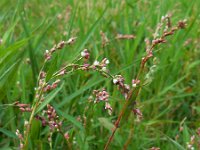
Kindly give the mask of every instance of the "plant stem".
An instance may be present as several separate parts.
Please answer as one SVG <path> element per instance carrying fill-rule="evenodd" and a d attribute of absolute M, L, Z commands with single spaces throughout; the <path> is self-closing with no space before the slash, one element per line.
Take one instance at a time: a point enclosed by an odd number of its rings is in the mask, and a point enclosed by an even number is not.
<path fill-rule="evenodd" d="M 127 107 L 134 102 L 137 98 L 141 90 L 141 87 L 139 87 L 139 90 L 137 90 L 136 94 L 133 100 L 132 99 L 132 103 L 131 104 L 131 100 L 134 90 L 135 92 L 134 88 L 130 91 L 126 99 L 126 101 L 118 117 L 116 123 L 115 121 L 115 126 L 113 130 L 112 129 L 112 133 L 107 142 L 104 148 L 104 150 L 107 150 L 108 148 L 108 147 L 112 141 L 112 140 L 117 129 L 121 120 L 121 119 L 123 116 L 125 112 L 126 110 L 127 112 Z M 141 66 L 136 77 L 136 79 L 139 79 L 140 76 L 143 71 L 144 67 L 144 63 L 142 62 L 141 62 Z"/>
<path fill-rule="evenodd" d="M 35 113 L 37 107 L 35 107 L 37 104 L 37 102 L 33 108 L 29 121 L 28 125 L 26 130 L 25 141 L 24 145 L 23 150 L 26 150 L 28 145 L 28 139 L 31 127 L 32 122 L 34 117 L 34 113 Z"/>
<path fill-rule="evenodd" d="M 119 127 L 119 122 L 120 124 L 121 119 L 126 111 L 127 111 L 127 108 L 131 102 L 131 99 L 134 91 L 135 91 L 133 88 L 129 93 L 127 97 L 126 101 L 117 119 L 115 123 L 115 126 L 113 130 L 112 129 L 112 133 L 107 142 L 104 148 L 104 150 L 107 150 L 109 145 L 110 145 L 111 142 L 118 127 Z M 137 98 L 138 93 L 137 91 L 136 96 Z"/>
<path fill-rule="evenodd" d="M 124 114 L 126 109 L 128 105 L 128 101 L 127 100 L 123 107 L 118 117 L 116 123 L 115 121 L 115 126 L 113 130 L 112 129 L 112 133 L 107 142 L 104 148 L 104 150 L 107 150 L 109 145 L 110 145 L 111 142 L 118 127 L 121 119 L 123 115 Z"/>
<path fill-rule="evenodd" d="M 39 96 L 35 104 L 32 108 L 31 116 L 30 117 L 26 131 L 25 138 L 25 140 L 23 150 L 26 150 L 28 145 L 28 140 L 31 128 L 32 123 L 35 113 L 36 109 L 38 108 L 39 104 L 43 91 L 43 90 L 45 86 L 45 84 L 44 84 L 41 89 L 39 93 Z"/>

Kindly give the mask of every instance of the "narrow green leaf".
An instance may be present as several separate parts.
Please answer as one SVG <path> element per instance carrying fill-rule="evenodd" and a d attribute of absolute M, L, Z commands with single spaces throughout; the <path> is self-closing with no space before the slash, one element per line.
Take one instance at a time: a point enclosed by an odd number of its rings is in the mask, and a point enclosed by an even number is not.
<path fill-rule="evenodd" d="M 94 84 L 90 84 L 87 86 L 85 86 L 75 92 L 69 96 L 64 99 L 63 100 L 58 106 L 59 107 L 60 107 L 66 104 L 67 103 L 68 103 L 74 98 L 81 94 L 85 91 L 91 88 L 96 85 L 97 85 L 106 79 L 100 79 L 102 80 L 97 80 L 99 81 L 92 83 Z"/>
<path fill-rule="evenodd" d="M 84 130 L 84 128 L 81 123 L 76 120 L 77 119 L 68 114 L 63 112 L 59 109 L 58 110 L 58 106 L 54 103 L 53 105 L 57 113 L 69 121 L 74 125 L 80 129 L 80 130 Z"/>
<path fill-rule="evenodd" d="M 1 132 L 11 138 L 18 138 L 15 133 L 12 132 L 3 128 L 0 128 L 0 132 Z"/>
<path fill-rule="evenodd" d="M 200 63 L 199 59 L 198 61 L 195 61 L 191 63 L 187 69 L 188 69 L 188 71 L 194 67 L 195 67 L 200 64 Z"/>
<path fill-rule="evenodd" d="M 84 38 L 84 39 L 81 43 L 78 48 L 77 53 L 74 53 L 76 54 L 71 56 L 73 56 L 72 59 L 76 58 L 74 57 L 78 55 L 79 55 L 80 51 L 84 48 L 85 44 L 89 41 L 90 37 L 92 36 L 95 31 L 95 30 L 101 21 L 107 9 L 108 8 L 106 8 L 101 15 L 95 22 L 89 30 L 87 34 Z"/>
<path fill-rule="evenodd" d="M 30 136 L 32 143 L 33 141 L 33 146 L 36 147 L 38 146 L 36 146 L 37 144 L 37 140 L 41 139 L 40 138 L 40 136 L 41 122 L 39 120 L 35 119 L 34 118 L 32 123 L 31 130 L 31 138 Z"/>
<path fill-rule="evenodd" d="M 4 61 L 5 63 L 5 60 L 9 57 L 11 57 L 9 56 L 14 54 L 12 53 L 16 53 L 16 51 L 20 52 L 18 51 L 19 49 L 20 48 L 26 45 L 28 41 L 28 38 L 25 39 L 21 39 L 23 40 L 18 41 L 6 48 L 1 47 L 0 50 L 0 57 L 2 57 L 0 61 L 0 66 Z"/>
<path fill-rule="evenodd" d="M 176 141 L 165 135 L 176 147 L 178 150 L 187 150 L 182 146 Z"/>
<path fill-rule="evenodd" d="M 158 95 L 161 96 L 163 95 L 176 85 L 186 78 L 188 76 L 186 75 L 182 77 L 178 80 L 164 89 L 164 90 L 159 93 Z"/>
<path fill-rule="evenodd" d="M 8 74 L 8 72 L 12 70 L 14 66 L 15 67 L 17 65 L 20 60 L 17 60 L 16 62 L 7 69 L 5 70 L 3 74 L 1 74 L 0 79 L 1 81 L 3 77 Z"/>
<path fill-rule="evenodd" d="M 113 124 L 106 118 L 102 117 L 97 119 L 99 120 L 99 121 L 102 126 L 103 126 L 110 131 L 114 128 L 114 124 Z"/>

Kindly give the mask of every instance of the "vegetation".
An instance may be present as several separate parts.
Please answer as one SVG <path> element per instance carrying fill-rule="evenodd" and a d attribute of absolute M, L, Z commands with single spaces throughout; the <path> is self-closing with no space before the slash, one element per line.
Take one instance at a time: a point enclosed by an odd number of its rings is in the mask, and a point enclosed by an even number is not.
<path fill-rule="evenodd" d="M 103 149 L 168 150 L 200 149 L 200 126 L 199 121 L 200 75 L 200 28 L 200 4 L 198 0 L 189 1 L 185 0 L 152 1 L 144 0 L 138 1 L 132 0 L 88 1 L 69 0 L 58 1 L 44 0 L 40 1 L 30 0 L 19 0 L 15 2 L 8 0 L 0 0 L 0 7 L 0 111 L 0 149 L 85 149 Z"/>

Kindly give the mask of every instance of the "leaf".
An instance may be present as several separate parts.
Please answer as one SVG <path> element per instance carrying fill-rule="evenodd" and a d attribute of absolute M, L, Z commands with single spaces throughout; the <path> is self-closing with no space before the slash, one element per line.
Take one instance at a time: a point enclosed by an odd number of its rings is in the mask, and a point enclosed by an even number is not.
<path fill-rule="evenodd" d="M 177 150 L 187 150 L 176 141 L 165 135 L 176 147 L 177 148 L 179 149 Z"/>
<path fill-rule="evenodd" d="M 3 77 L 9 73 L 7 72 L 10 72 L 13 68 L 14 67 L 17 65 L 20 60 L 18 60 L 13 64 L 9 67 L 9 68 L 5 70 L 3 74 L 1 74 L 0 79 L 1 81 Z"/>
<path fill-rule="evenodd" d="M 34 118 L 32 123 L 31 130 L 31 139 L 35 145 L 35 140 L 39 139 L 41 126 L 41 122 L 39 120 L 35 119 Z"/>
<path fill-rule="evenodd" d="M 30 139 L 30 140 L 32 144 L 30 144 L 32 148 L 33 150 L 33 148 L 36 149 L 40 149 L 42 139 L 41 141 L 40 131 L 41 133 L 41 125 L 42 125 L 41 121 L 34 118 L 32 122 L 31 128 Z"/>
<path fill-rule="evenodd" d="M 34 53 L 34 47 L 33 49 L 32 44 L 30 40 L 28 40 L 28 47 L 30 62 L 32 71 L 33 77 L 35 84 L 37 83 L 37 77 L 36 79 L 38 72 L 39 74 L 38 63 L 37 65 L 37 60 Z M 20 14 L 21 23 L 24 30 L 24 32 L 27 38 L 31 37 L 31 36 L 30 25 L 29 27 L 27 20 L 26 22 L 22 14 Z"/>
<path fill-rule="evenodd" d="M 183 131 L 183 136 L 182 134 L 184 142 L 188 142 L 190 139 L 189 129 L 188 128 L 184 122 Z"/>
<path fill-rule="evenodd" d="M 97 85 L 105 80 L 106 79 L 101 79 L 96 82 L 89 84 L 88 85 L 83 87 L 75 92 L 64 99 L 58 106 L 59 107 L 60 107 L 66 104 L 67 103 L 68 103 L 74 98 L 81 94 L 85 91 L 91 88 L 96 85 Z"/>
<path fill-rule="evenodd" d="M 60 110 L 59 110 L 57 105 L 55 104 L 53 104 L 54 107 L 57 113 L 69 121 L 81 130 L 84 130 L 84 128 L 81 123 L 76 120 L 75 118 L 70 115 L 66 113 L 64 113 Z"/>
<path fill-rule="evenodd" d="M 77 56 L 78 56 L 80 52 L 84 47 L 85 45 L 89 40 L 95 31 L 95 30 L 101 21 L 107 9 L 108 8 L 105 8 L 100 17 L 97 19 L 89 30 L 87 34 L 83 39 L 84 39 L 77 49 L 78 49 L 76 53 L 75 54 L 74 56 L 73 54 L 71 58 L 74 59 L 76 55 Z"/>
<path fill-rule="evenodd" d="M 18 138 L 16 134 L 10 131 L 3 128 L 0 128 L 0 132 L 1 132 L 9 137 L 14 138 Z"/>
<path fill-rule="evenodd" d="M 105 127 L 107 129 L 111 131 L 115 126 L 113 126 L 115 125 L 111 123 L 107 118 L 102 117 L 97 119 L 99 120 L 99 121 L 101 125 Z"/>
<path fill-rule="evenodd" d="M 19 50 L 19 48 L 23 47 L 26 43 L 27 45 L 27 39 L 23 39 L 23 40 L 18 41 L 13 44 L 10 46 L 4 49 L 0 48 L 0 81 L 1 79 L 0 85 L 0 89 L 3 89 L 3 86 L 9 81 L 10 84 L 12 79 L 13 80 L 18 70 L 18 68 L 23 59 L 24 56 L 26 51 L 24 50 Z"/>
<path fill-rule="evenodd" d="M 186 78 L 188 76 L 186 73 L 186 75 L 178 79 L 177 81 L 170 85 L 164 88 L 163 91 L 161 91 L 158 95 L 158 96 L 162 96 L 163 95 L 171 89 L 176 85 Z"/>
<path fill-rule="evenodd" d="M 5 48 L 0 48 L 0 58 L 1 56 L 0 64 L 1 66 L 4 62 L 5 65 L 7 62 L 7 61 L 11 61 L 14 54 L 15 57 L 16 53 L 23 52 L 24 50 L 23 51 L 19 51 L 19 49 L 27 44 L 28 40 L 28 38 L 24 38 L 26 39 L 23 39 L 19 41 L 16 42 L 8 47 L 4 49 Z"/>
<path fill-rule="evenodd" d="M 191 63 L 187 69 L 189 72 L 190 70 L 191 69 L 199 65 L 200 63 L 200 61 L 195 61 Z"/>

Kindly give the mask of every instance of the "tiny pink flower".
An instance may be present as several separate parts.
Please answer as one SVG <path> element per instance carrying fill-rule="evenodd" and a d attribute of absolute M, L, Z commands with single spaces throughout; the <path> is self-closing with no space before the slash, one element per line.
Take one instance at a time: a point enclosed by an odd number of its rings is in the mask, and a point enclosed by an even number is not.
<path fill-rule="evenodd" d="M 41 71 L 40 75 L 40 79 L 42 79 L 46 77 L 46 73 L 43 71 Z"/>
<path fill-rule="evenodd" d="M 136 87 L 140 82 L 141 81 L 137 79 L 133 79 L 132 82 L 132 87 Z"/>
<path fill-rule="evenodd" d="M 99 61 L 95 60 L 93 64 L 94 66 L 98 66 L 100 64 Z"/>
<path fill-rule="evenodd" d="M 115 83 L 116 85 L 118 81 L 115 77 L 113 80 L 114 85 Z"/>
<path fill-rule="evenodd" d="M 65 43 L 65 41 L 61 41 L 59 44 L 58 42 L 57 49 L 62 49 L 64 47 Z"/>
<path fill-rule="evenodd" d="M 112 109 L 111 105 L 107 102 L 105 104 L 105 109 L 110 109 L 112 112 Z"/>
<path fill-rule="evenodd" d="M 87 49 L 85 49 L 81 52 L 81 56 L 86 59 L 89 59 L 90 54 L 89 53 Z"/>
<path fill-rule="evenodd" d="M 105 104 L 105 109 L 108 110 L 109 115 L 113 114 L 112 113 L 112 109 L 111 105 L 107 102 Z"/>
<path fill-rule="evenodd" d="M 102 67 L 102 71 L 106 72 L 107 70 L 107 68 L 106 67 Z"/>
<path fill-rule="evenodd" d="M 85 63 L 82 68 L 82 70 L 88 70 L 90 65 L 90 64 Z"/>
<path fill-rule="evenodd" d="M 65 139 L 68 140 L 69 140 L 70 137 L 68 132 L 67 131 L 64 135 Z"/>
<path fill-rule="evenodd" d="M 65 74 L 65 70 L 61 70 L 58 75 L 61 76 Z"/>
<path fill-rule="evenodd" d="M 108 59 L 104 62 L 107 64 L 111 63 L 110 62 Z"/>
<path fill-rule="evenodd" d="M 48 49 L 47 51 L 46 49 L 45 54 L 46 55 L 44 55 L 46 60 L 50 60 L 51 58 L 51 54 Z"/>
<path fill-rule="evenodd" d="M 77 37 L 73 37 L 69 39 L 66 43 L 70 45 L 74 43 L 76 41 Z"/>

